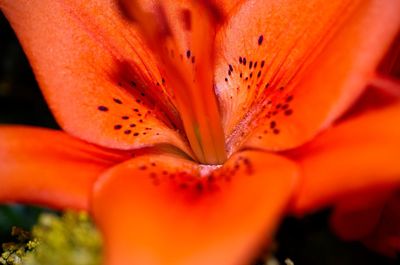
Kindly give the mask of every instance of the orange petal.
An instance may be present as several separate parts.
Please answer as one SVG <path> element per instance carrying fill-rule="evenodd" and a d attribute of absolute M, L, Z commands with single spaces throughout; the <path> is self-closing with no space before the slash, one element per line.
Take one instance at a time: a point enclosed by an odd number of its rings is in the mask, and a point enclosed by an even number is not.
<path fill-rule="evenodd" d="M 345 240 L 358 240 L 366 238 L 371 235 L 379 223 L 386 202 L 390 197 L 394 189 L 386 189 L 378 190 L 371 188 L 370 190 L 355 192 L 348 196 L 343 196 L 340 201 L 336 203 L 331 217 L 331 223 L 337 235 L 338 235 Z"/>
<path fill-rule="evenodd" d="M 400 83 L 398 84 L 399 91 L 398 95 L 393 94 L 394 90 L 391 91 L 386 88 L 371 86 L 366 87 L 363 93 L 358 99 L 355 104 L 354 104 L 335 122 L 338 123 L 344 121 L 353 117 L 361 114 L 367 111 L 371 111 L 394 104 L 398 103 L 400 98 Z"/>
<path fill-rule="evenodd" d="M 37 203 L 47 206 L 62 208 L 88 209 L 89 196 L 94 180 L 106 169 L 122 159 L 122 155 L 115 154 L 75 139 L 62 132 L 52 130 L 12 126 L 0 126 L 0 202 L 14 202 Z"/>
<path fill-rule="evenodd" d="M 360 240 L 368 247 L 383 254 L 394 258 L 400 251 L 400 193 L 393 190 L 377 197 L 376 194 L 365 194 L 362 199 L 354 196 L 364 194 L 355 194 L 344 201 L 339 206 L 335 207 L 331 221 L 334 229 L 340 237 L 346 240 Z M 345 206 L 349 204 L 352 206 Z"/>
<path fill-rule="evenodd" d="M 106 265 L 129 264 L 153 265 L 160 264 L 164 265 L 229 264 L 242 264 L 256 253 L 262 241 L 270 239 L 294 187 L 298 168 L 290 161 L 282 157 L 270 154 L 252 151 L 247 151 L 234 155 L 224 166 L 202 166 L 181 158 L 167 155 L 142 156 L 115 167 L 103 175 L 95 187 L 93 206 L 94 217 L 105 237 Z"/>
<path fill-rule="evenodd" d="M 230 139 L 228 146 L 231 150 L 237 149 L 242 141 L 245 147 L 252 147 L 279 150 L 298 146 L 311 138 L 322 128 L 328 125 L 349 106 L 362 91 L 390 43 L 399 29 L 400 19 L 398 13 L 400 2 L 396 0 L 348 0 L 332 1 L 314 0 L 310 1 L 286 0 L 258 1 L 246 1 L 219 33 L 217 41 L 220 46 L 216 77 L 217 90 L 222 106 L 225 130 Z M 247 140 L 248 131 L 253 133 Z"/>
<path fill-rule="evenodd" d="M 304 177 L 294 203 L 294 209 L 298 214 L 337 202 L 343 196 L 348 195 L 355 191 L 370 189 L 377 191 L 400 184 L 400 165 L 399 161 L 400 153 L 400 105 L 396 104 L 390 107 L 368 112 L 362 115 L 344 122 L 332 128 L 319 136 L 309 144 L 301 148 L 296 156 L 303 169 Z"/>
<path fill-rule="evenodd" d="M 379 252 L 386 255 L 390 256 L 394 258 L 400 251 L 400 196 L 398 190 L 390 197 L 383 208 L 381 218 L 379 223 L 372 235 L 365 239 L 363 241 L 366 246 Z"/>
<path fill-rule="evenodd" d="M 165 87 L 154 60 L 140 39 L 134 26 L 124 19 L 116 1 L 44 0 L 0 0 L 0 6 L 16 32 L 30 61 L 43 92 L 53 112 L 61 126 L 68 132 L 85 140 L 108 147 L 124 149 L 131 149 L 161 143 L 170 143 L 185 150 L 186 145 L 176 131 L 179 126 L 179 119 L 173 106 L 171 97 Z"/>

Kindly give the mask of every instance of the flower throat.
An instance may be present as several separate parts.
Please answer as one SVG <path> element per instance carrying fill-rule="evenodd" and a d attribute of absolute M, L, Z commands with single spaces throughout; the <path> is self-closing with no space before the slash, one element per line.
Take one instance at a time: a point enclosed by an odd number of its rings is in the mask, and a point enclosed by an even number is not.
<path fill-rule="evenodd" d="M 177 8 L 176 4 L 166 5 L 156 4 L 149 13 L 136 1 L 130 1 L 126 6 L 130 15 L 139 26 L 145 39 L 154 53 L 159 59 L 162 64 L 166 81 L 173 90 L 176 106 L 180 114 L 185 132 L 196 159 L 203 164 L 221 164 L 226 161 L 225 139 L 218 104 L 214 90 L 213 74 L 214 60 L 214 46 L 215 28 L 221 17 L 217 9 L 206 1 L 191 1 L 183 8 Z M 171 18 L 166 16 L 166 12 L 176 14 Z M 167 19 L 177 19 L 176 23 L 172 23 Z"/>

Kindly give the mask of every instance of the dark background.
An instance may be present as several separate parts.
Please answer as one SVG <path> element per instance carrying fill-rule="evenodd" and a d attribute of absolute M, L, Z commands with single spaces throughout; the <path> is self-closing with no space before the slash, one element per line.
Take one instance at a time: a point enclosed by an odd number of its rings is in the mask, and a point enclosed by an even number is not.
<path fill-rule="evenodd" d="M 350 243 L 342 242 L 330 232 L 328 224 L 329 210 L 325 210 L 300 220 L 293 218 L 286 218 L 278 231 L 277 238 L 278 250 L 276 256 L 281 261 L 288 257 L 292 259 L 296 265 L 385 265 L 400 264 L 399 260 L 388 259 L 370 251 L 357 242 Z M 0 12 L 0 124 L 22 124 L 53 128 L 58 127 L 47 107 L 36 82 L 28 62 L 13 32 L 4 16 Z M 0 244 L 9 240 L 10 228 L 14 225 L 27 229 L 32 226 L 40 213 L 48 210 L 30 206 L 14 205 L 0 205 Z"/>

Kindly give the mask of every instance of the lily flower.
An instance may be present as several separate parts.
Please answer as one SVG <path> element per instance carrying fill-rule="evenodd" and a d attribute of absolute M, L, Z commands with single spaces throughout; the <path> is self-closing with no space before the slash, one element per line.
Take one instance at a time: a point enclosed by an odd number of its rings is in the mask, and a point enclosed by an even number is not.
<path fill-rule="evenodd" d="M 42 204 L 62 209 L 69 208 L 89 210 L 105 239 L 105 263 L 109 265 L 132 264 L 150 265 L 163 264 L 244 264 L 252 259 L 265 243 L 269 242 L 280 219 L 288 210 L 300 214 L 333 204 L 345 194 L 379 184 L 392 186 L 399 183 L 400 127 L 396 122 L 400 116 L 399 103 L 340 122 L 334 123 L 356 100 L 368 84 L 379 81 L 389 88 L 397 84 L 376 74 L 376 67 L 400 28 L 400 2 L 396 0 L 341 0 L 328 2 L 321 0 L 178 1 L 46 0 L 0 0 L 0 7 L 12 25 L 29 59 L 46 100 L 63 131 L 17 126 L 1 126 L 0 131 L 0 200 Z M 285 151 L 302 147 L 296 156 Z"/>

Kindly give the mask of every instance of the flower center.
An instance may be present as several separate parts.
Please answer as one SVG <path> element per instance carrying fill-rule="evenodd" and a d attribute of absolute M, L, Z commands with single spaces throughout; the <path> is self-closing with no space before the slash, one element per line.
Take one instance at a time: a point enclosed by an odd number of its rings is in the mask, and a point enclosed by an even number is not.
<path fill-rule="evenodd" d="M 227 157 L 225 146 L 225 138 L 221 122 L 221 118 L 215 93 L 213 80 L 214 68 L 214 45 L 215 29 L 219 16 L 216 9 L 200 1 L 189 1 L 181 6 L 156 4 L 149 13 L 135 1 L 131 1 L 128 8 L 132 10 L 131 15 L 138 24 L 145 39 L 162 64 L 166 83 L 172 88 L 177 107 L 180 113 L 186 135 L 190 145 L 198 161 L 203 164 L 221 164 L 226 161 Z M 168 17 L 167 14 L 175 14 Z"/>

